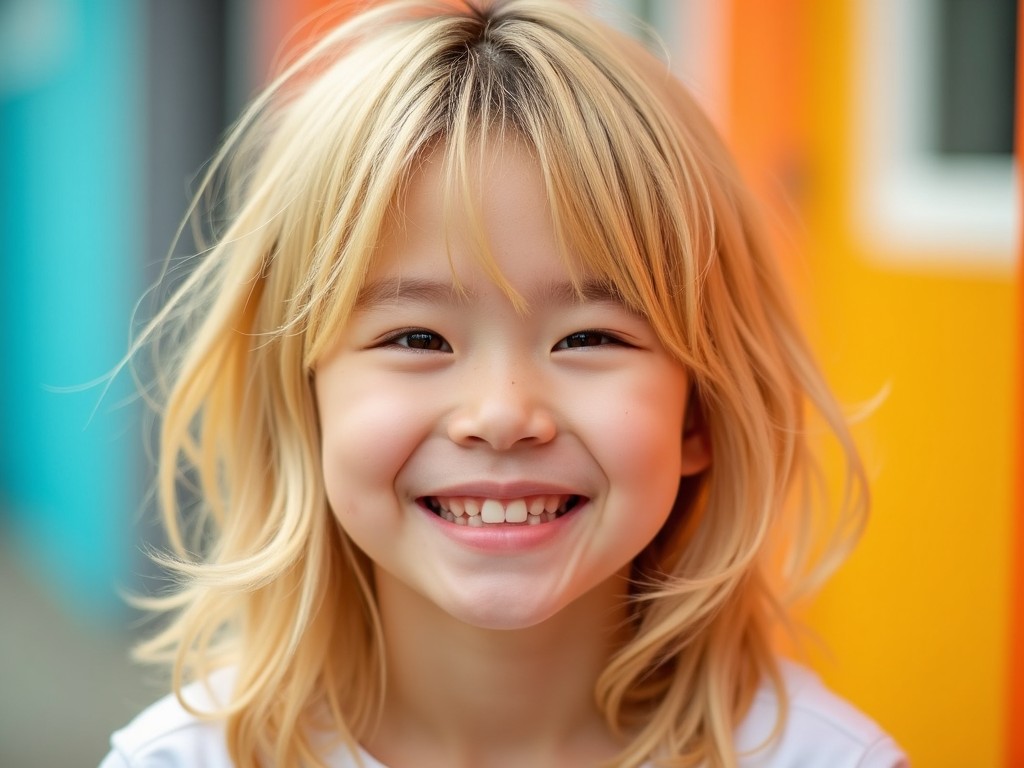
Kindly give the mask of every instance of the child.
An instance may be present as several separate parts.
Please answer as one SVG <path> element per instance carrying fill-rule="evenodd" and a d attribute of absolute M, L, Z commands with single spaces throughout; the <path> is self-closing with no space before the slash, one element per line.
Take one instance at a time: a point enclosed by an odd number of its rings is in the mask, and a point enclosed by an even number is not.
<path fill-rule="evenodd" d="M 216 161 L 216 176 L 227 166 L 224 231 L 151 329 L 188 334 L 163 414 L 159 488 L 181 588 L 156 604 L 174 617 L 140 652 L 144 659 L 173 662 L 173 692 L 116 735 L 104 766 L 361 766 L 398 768 L 540 766 L 897 766 L 905 762 L 897 747 L 874 724 L 826 691 L 812 674 L 775 656 L 771 640 L 787 579 L 818 580 L 840 553 L 806 567 L 813 509 L 797 492 L 815 475 L 805 424 L 806 405 L 823 415 L 847 453 L 853 488 L 862 492 L 862 473 L 842 419 L 811 359 L 736 173 L 713 129 L 678 83 L 640 47 L 553 0 L 388 3 L 338 27 L 270 86 L 249 111 Z M 205 504 L 191 540 L 184 534 L 178 490 L 184 471 Z M 846 521 L 861 524 L 864 494 L 845 500 Z"/>

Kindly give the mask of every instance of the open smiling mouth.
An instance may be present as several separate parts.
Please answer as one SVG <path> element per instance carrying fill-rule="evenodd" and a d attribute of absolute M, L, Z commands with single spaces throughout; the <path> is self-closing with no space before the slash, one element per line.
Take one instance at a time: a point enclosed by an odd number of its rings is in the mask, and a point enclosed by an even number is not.
<path fill-rule="evenodd" d="M 430 496 L 421 498 L 421 503 L 435 514 L 452 523 L 477 527 L 488 525 L 505 524 L 535 525 L 550 522 L 565 514 L 580 504 L 584 497 L 576 495 L 545 495 L 506 500 L 472 497 L 452 497 Z"/>

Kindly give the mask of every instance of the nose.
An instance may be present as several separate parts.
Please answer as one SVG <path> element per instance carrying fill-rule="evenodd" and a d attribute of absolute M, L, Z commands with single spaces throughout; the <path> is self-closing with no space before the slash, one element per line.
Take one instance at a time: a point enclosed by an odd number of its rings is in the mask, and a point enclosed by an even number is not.
<path fill-rule="evenodd" d="M 451 440 L 463 446 L 488 445 L 493 449 L 503 451 L 518 447 L 546 444 L 555 437 L 557 430 L 554 415 L 541 396 L 543 386 L 535 372 L 520 370 L 512 373 L 500 365 L 488 371 L 473 371 L 465 382 L 460 404 L 449 420 L 448 433 Z"/>

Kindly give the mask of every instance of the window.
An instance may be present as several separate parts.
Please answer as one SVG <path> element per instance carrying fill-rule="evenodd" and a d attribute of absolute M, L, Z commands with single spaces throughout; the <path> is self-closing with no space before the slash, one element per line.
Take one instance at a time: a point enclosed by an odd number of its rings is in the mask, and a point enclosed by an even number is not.
<path fill-rule="evenodd" d="M 855 227 L 872 252 L 909 263 L 945 262 L 960 267 L 1003 272 L 1014 265 L 1017 216 L 1014 162 L 1012 155 L 1016 21 L 1015 0 L 861 0 L 857 10 L 855 128 Z"/>

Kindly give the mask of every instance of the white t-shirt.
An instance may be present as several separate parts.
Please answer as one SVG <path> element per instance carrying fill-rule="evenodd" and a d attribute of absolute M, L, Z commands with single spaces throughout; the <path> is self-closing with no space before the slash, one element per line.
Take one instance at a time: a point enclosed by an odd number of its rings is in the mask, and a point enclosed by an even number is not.
<path fill-rule="evenodd" d="M 907 759 L 896 743 L 871 720 L 828 690 L 812 672 L 792 662 L 784 661 L 781 668 L 790 701 L 790 710 L 785 729 L 777 740 L 755 752 L 741 756 L 739 765 L 743 768 L 907 768 Z M 200 721 L 185 711 L 173 696 L 167 696 L 146 709 L 126 727 L 114 733 L 111 739 L 112 749 L 99 768 L 231 768 L 222 726 L 215 722 Z M 764 686 L 757 694 L 750 710 L 736 734 L 736 745 L 739 752 L 748 752 L 763 744 L 775 725 L 777 700 L 770 686 Z M 357 768 L 357 763 L 342 746 L 325 757 L 330 768 Z M 186 699 L 200 708 L 210 703 L 204 687 L 194 684 L 185 690 Z M 360 753 L 364 768 L 388 768 L 367 753 Z"/>

